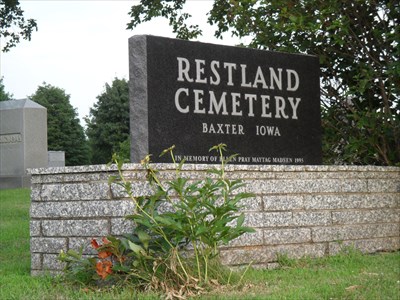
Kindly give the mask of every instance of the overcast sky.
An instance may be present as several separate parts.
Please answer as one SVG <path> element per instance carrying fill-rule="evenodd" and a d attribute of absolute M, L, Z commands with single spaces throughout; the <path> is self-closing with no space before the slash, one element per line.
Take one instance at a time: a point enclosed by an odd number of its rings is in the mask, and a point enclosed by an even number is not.
<path fill-rule="evenodd" d="M 6 92 L 13 94 L 15 99 L 22 99 L 35 93 L 37 87 L 44 82 L 63 89 L 70 95 L 70 101 L 73 107 L 77 108 L 80 119 L 89 114 L 89 110 L 97 100 L 96 97 L 104 91 L 105 82 L 110 84 L 115 77 L 128 79 L 128 37 L 139 34 L 148 34 L 169 37 L 174 37 L 171 30 L 168 26 L 167 20 L 159 19 L 141 25 L 132 31 L 125 28 L 130 19 L 128 15 L 131 6 L 140 2 L 124 0 L 118 1 L 62 1 L 54 0 L 50 1 L 22 0 L 20 3 L 26 19 L 31 18 L 36 19 L 38 24 L 38 31 L 33 33 L 31 42 L 23 40 L 7 53 L 1 53 L 0 72 Z M 192 0 L 187 3 L 188 10 L 193 16 L 193 23 L 200 24 L 204 34 L 197 41 L 233 45 L 240 42 L 236 39 L 231 38 L 227 34 L 222 42 L 213 37 L 214 29 L 206 23 L 207 13 L 211 8 L 213 1 L 199 0 Z"/>

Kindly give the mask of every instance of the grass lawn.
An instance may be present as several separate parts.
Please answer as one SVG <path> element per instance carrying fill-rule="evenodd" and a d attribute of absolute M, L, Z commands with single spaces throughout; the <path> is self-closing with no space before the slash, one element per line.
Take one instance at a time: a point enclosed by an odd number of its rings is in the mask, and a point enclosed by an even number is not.
<path fill-rule="evenodd" d="M 396 300 L 400 299 L 400 252 L 392 253 L 381 253 L 373 255 L 362 255 L 354 250 L 337 256 L 318 259 L 303 259 L 298 261 L 281 258 L 282 268 L 274 270 L 256 270 L 250 269 L 245 275 L 241 285 L 237 287 L 223 287 L 200 297 L 200 299 L 311 299 L 381 299 Z M 0 300 L 17 299 L 107 299 L 160 299 L 156 294 L 137 294 L 128 287 L 122 290 L 96 291 L 72 288 L 49 277 L 30 277 L 29 227 L 29 196 L 30 192 L 27 188 L 26 189 L 0 190 Z"/>

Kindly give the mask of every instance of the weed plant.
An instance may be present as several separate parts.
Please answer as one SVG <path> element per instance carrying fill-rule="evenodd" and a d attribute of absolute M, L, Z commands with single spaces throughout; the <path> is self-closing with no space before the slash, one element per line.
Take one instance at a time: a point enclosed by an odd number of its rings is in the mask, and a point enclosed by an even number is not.
<path fill-rule="evenodd" d="M 134 222 L 134 231 L 121 238 L 111 236 L 103 238 L 101 243 L 93 239 L 92 245 L 98 252 L 98 258 L 84 259 L 82 254 L 72 250 L 60 254 L 60 260 L 67 263 L 65 271 L 67 277 L 87 285 L 92 284 L 103 286 L 130 284 L 139 290 L 151 290 L 164 293 L 167 298 L 183 298 L 199 294 L 211 287 L 217 286 L 226 281 L 224 268 L 219 261 L 219 246 L 229 242 L 247 232 L 254 232 L 254 229 L 243 226 L 244 214 L 239 212 L 241 199 L 253 197 L 253 194 L 238 191 L 243 185 L 240 180 L 228 180 L 225 175 L 225 166 L 235 156 L 225 157 L 226 145 L 220 144 L 211 148 L 210 151 L 217 151 L 221 163 L 220 167 L 208 170 L 210 176 L 203 180 L 193 181 L 180 175 L 184 161 L 178 164 L 173 153 L 174 147 L 164 150 L 161 155 L 170 154 L 176 171 L 174 180 L 163 182 L 159 179 L 157 170 L 152 168 L 149 155 L 141 162 L 147 171 L 147 180 L 154 190 L 151 195 L 139 197 L 133 196 L 131 183 L 124 178 L 122 169 L 123 163 L 115 154 L 113 160 L 117 166 L 119 175 L 111 178 L 110 182 L 122 186 L 134 204 L 133 214 L 126 217 Z"/>

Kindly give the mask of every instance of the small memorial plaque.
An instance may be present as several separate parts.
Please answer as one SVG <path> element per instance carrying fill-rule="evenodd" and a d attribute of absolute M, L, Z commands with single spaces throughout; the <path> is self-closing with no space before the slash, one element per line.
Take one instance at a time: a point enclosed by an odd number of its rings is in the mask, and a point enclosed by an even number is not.
<path fill-rule="evenodd" d="M 209 148 L 220 143 L 226 143 L 230 152 L 239 154 L 232 163 L 243 164 L 322 164 L 319 76 L 319 65 L 318 58 L 314 56 L 283 53 L 186 41 L 152 36 L 141 35 L 130 38 L 129 43 L 130 62 L 131 162 L 139 162 L 146 154 L 153 154 L 152 162 L 171 162 L 170 157 L 158 157 L 161 152 L 172 145 L 176 145 L 175 153 L 177 161 L 184 159 L 189 163 L 218 163 L 217 153 L 210 153 Z"/>

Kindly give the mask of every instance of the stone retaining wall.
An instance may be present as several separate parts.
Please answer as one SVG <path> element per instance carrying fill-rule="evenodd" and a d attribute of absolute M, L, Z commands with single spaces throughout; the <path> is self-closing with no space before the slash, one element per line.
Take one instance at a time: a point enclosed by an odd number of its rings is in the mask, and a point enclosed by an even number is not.
<path fill-rule="evenodd" d="M 238 265 L 252 263 L 257 266 L 269 267 L 276 262 L 278 253 L 285 253 L 290 257 L 298 258 L 304 256 L 318 257 L 337 253 L 343 245 L 353 245 L 365 252 L 400 250 L 400 168 L 393 167 L 353 166 L 269 166 L 229 165 L 227 169 L 227 177 L 244 179 L 247 191 L 255 193 L 255 197 L 245 201 L 246 224 L 256 229 L 256 233 L 245 235 L 234 241 L 227 247 L 222 248 L 221 256 L 224 263 L 230 265 Z M 60 250 L 77 249 L 84 244 L 86 254 L 92 254 L 89 244 L 91 239 L 109 235 L 120 235 L 129 231 L 132 224 L 123 217 L 131 213 L 133 205 L 118 185 L 108 185 L 108 177 L 116 174 L 116 169 L 102 165 L 94 166 L 36 169 L 30 170 L 32 177 L 31 210 L 30 234 L 31 238 L 31 269 L 33 275 L 59 272 L 64 266 L 56 260 Z M 143 168 L 137 164 L 126 164 L 123 172 L 131 181 L 135 195 L 142 195 L 150 191 Z M 183 175 L 193 179 L 205 178 L 207 165 L 185 165 Z M 164 179 L 172 178 L 176 173 L 171 164 L 159 164 L 154 167 L 160 170 L 160 177 Z"/>

